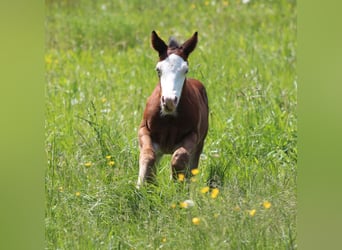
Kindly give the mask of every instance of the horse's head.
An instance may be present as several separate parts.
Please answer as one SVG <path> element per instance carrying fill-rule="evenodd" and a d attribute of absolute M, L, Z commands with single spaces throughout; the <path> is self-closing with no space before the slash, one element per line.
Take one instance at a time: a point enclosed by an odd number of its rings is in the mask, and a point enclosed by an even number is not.
<path fill-rule="evenodd" d="M 180 100 L 182 90 L 188 70 L 188 66 L 187 59 L 191 52 L 195 49 L 197 42 L 197 32 L 195 32 L 193 36 L 181 45 L 178 44 L 174 39 L 170 39 L 168 47 L 163 40 L 159 37 L 155 31 L 152 31 L 151 40 L 152 46 L 159 54 L 159 61 L 156 66 L 157 73 L 160 79 L 161 89 L 161 95 L 160 99 L 161 107 L 161 111 L 163 115 L 175 115 L 177 106 Z"/>

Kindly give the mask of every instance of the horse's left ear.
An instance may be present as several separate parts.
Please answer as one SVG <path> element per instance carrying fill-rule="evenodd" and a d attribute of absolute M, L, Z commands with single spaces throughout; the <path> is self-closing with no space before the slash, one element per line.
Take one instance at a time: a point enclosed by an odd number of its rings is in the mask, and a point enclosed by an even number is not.
<path fill-rule="evenodd" d="M 191 38 L 184 42 L 181 47 L 182 47 L 183 52 L 186 56 L 187 58 L 191 52 L 195 49 L 197 43 L 198 37 L 198 32 L 196 31 Z"/>

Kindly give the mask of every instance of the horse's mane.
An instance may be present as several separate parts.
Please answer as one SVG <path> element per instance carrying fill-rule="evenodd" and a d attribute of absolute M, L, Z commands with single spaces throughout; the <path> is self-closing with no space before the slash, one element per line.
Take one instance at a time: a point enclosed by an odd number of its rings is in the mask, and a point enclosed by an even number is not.
<path fill-rule="evenodd" d="M 168 47 L 172 49 L 179 48 L 180 46 L 176 39 L 174 37 L 170 37 L 169 42 L 169 43 Z"/>

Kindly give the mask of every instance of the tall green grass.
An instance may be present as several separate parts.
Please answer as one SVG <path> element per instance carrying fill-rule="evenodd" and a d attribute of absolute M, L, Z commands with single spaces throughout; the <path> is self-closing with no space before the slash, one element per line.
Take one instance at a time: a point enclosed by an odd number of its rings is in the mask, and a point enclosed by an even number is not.
<path fill-rule="evenodd" d="M 295 1 L 252 1 L 244 5 L 241 1 L 89 1 L 46 1 L 46 150 L 48 162 L 46 172 L 46 249 L 296 249 L 296 161 L 297 157 L 296 78 L 296 5 Z M 150 46 L 150 32 L 155 29 L 166 40 L 171 34 L 182 42 L 198 30 L 199 34 L 198 46 L 189 59 L 190 68 L 189 77 L 196 78 L 203 82 L 207 89 L 210 109 L 210 126 L 200 164 L 200 172 L 190 184 L 169 181 L 170 156 L 164 156 L 158 166 L 157 185 L 148 186 L 138 191 L 134 188 L 138 172 L 138 156 L 137 131 L 147 98 L 157 83 L 155 68 L 157 54 Z M 211 198 L 210 192 L 203 194 L 200 190 L 210 183 L 216 185 L 220 192 L 216 198 Z M 194 202 L 194 207 L 182 208 L 179 203 L 189 199 Z M 197 226 L 191 222 L 194 216 L 201 221 Z M 270 209 L 263 206 L 265 201 L 271 202 Z"/>

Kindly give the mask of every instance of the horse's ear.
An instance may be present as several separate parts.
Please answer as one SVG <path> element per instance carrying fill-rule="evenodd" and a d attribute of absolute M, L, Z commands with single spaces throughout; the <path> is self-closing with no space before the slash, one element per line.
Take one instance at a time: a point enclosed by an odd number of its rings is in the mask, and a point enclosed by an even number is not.
<path fill-rule="evenodd" d="M 151 36 L 151 43 L 153 48 L 159 53 L 159 57 L 161 58 L 167 51 L 167 46 L 164 41 L 160 38 L 154 30 L 153 29 Z"/>
<path fill-rule="evenodd" d="M 184 42 L 181 47 L 182 47 L 183 52 L 186 56 L 187 58 L 191 52 L 195 49 L 197 43 L 198 37 L 197 39 L 198 35 L 198 32 L 196 31 L 191 38 Z"/>

